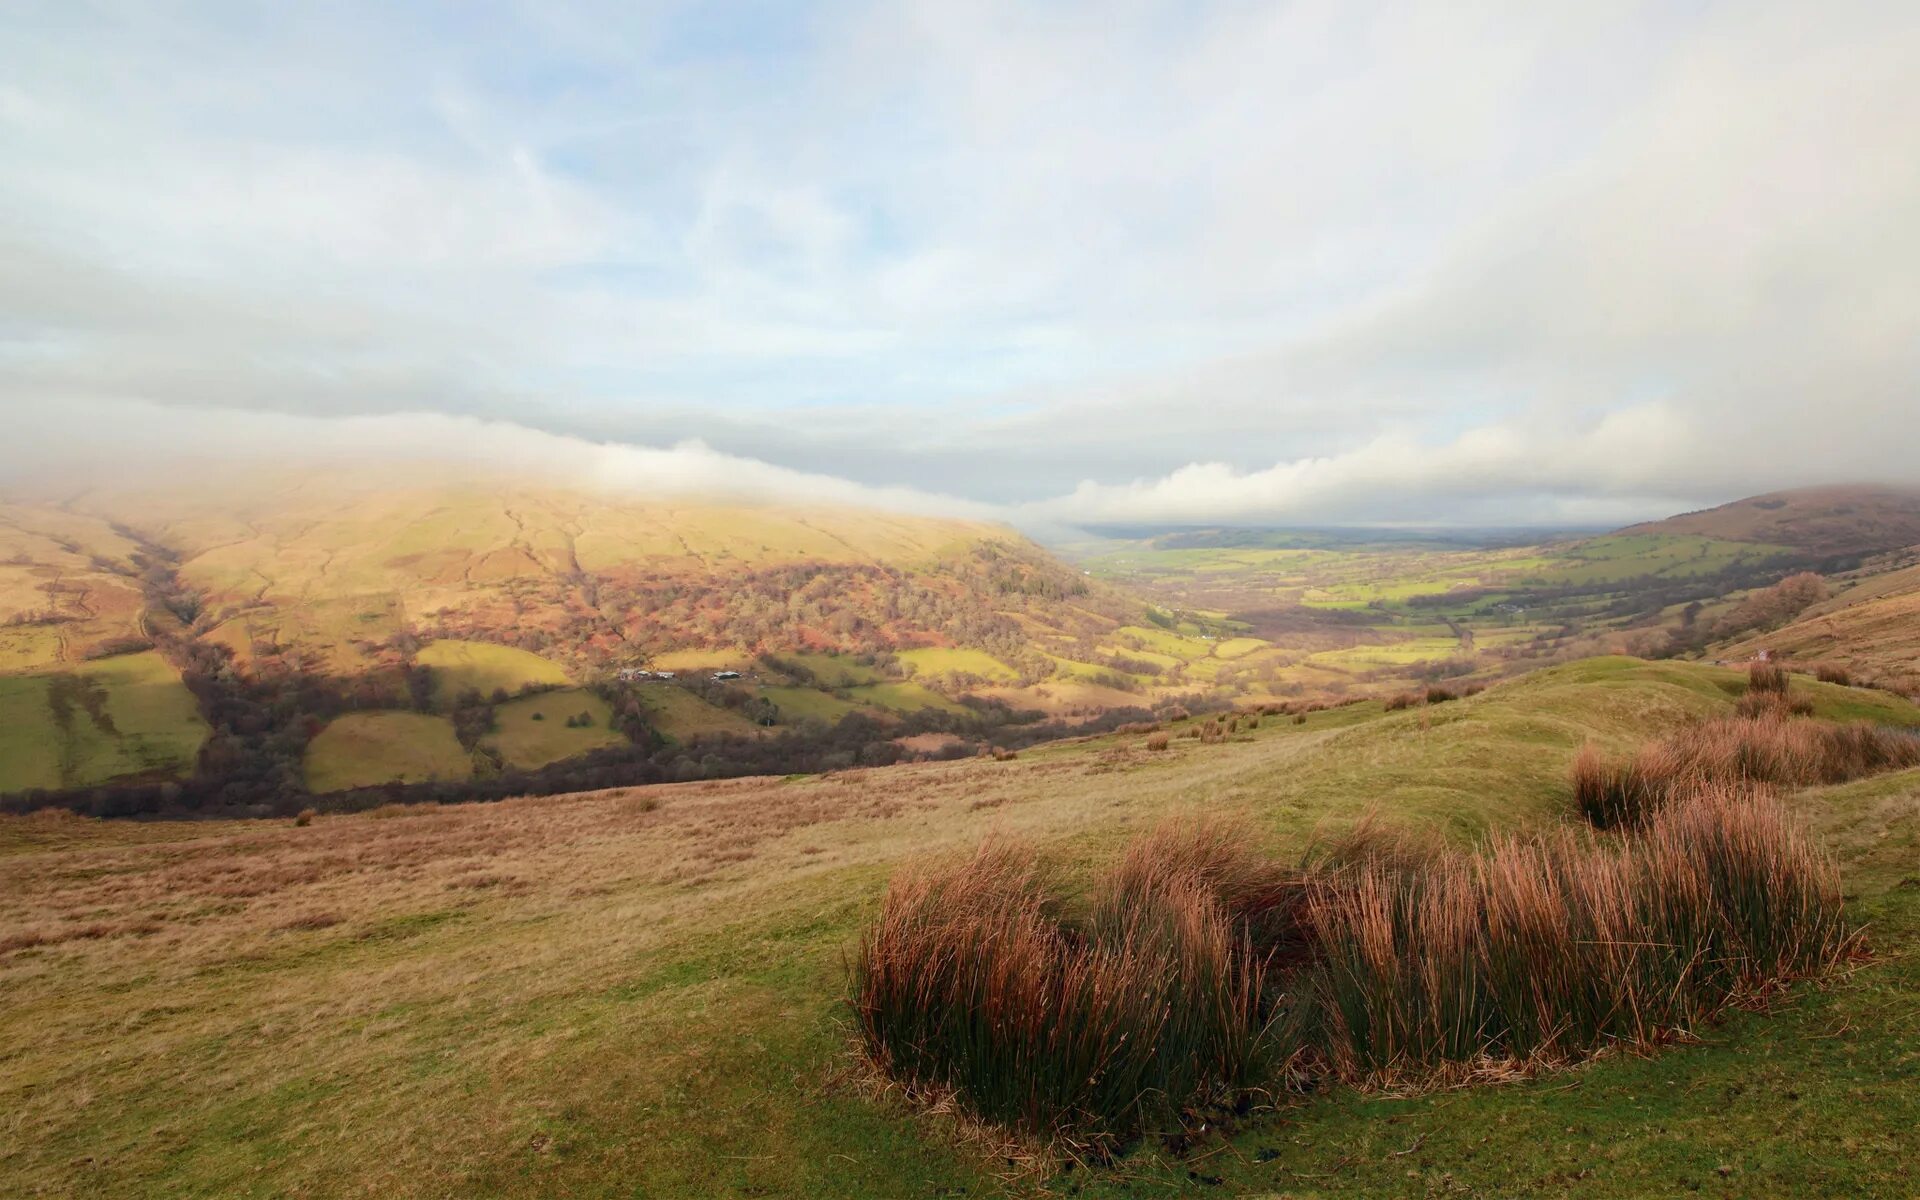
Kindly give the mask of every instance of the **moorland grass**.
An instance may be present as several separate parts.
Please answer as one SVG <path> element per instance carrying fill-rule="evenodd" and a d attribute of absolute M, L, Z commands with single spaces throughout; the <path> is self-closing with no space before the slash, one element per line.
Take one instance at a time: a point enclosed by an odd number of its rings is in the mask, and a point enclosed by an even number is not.
<path fill-rule="evenodd" d="M 1405 842 L 1368 827 L 1294 866 L 1259 856 L 1240 832 L 1207 822 L 1165 827 L 1133 843 L 1094 887 L 1087 916 L 1075 920 L 1030 853 L 991 844 L 961 866 L 909 870 L 897 877 L 853 962 L 851 1005 L 871 1063 L 917 1094 L 950 1098 L 977 1117 L 1028 1133 L 1107 1149 L 1145 1133 L 1174 1131 L 1282 1085 L 1282 1065 L 1372 1087 L 1448 1082 L 1566 1063 L 1616 1045 L 1650 1046 L 1690 1034 L 1732 1005 L 1833 967 L 1854 944 L 1842 918 L 1837 867 L 1765 791 L 1708 784 L 1672 800 L 1625 837 L 1568 827 L 1463 851 Z"/>
<path fill-rule="evenodd" d="M 1323 820 L 1337 829 L 1377 803 L 1396 822 L 1466 841 L 1566 820 L 1565 764 L 1585 738 L 1622 751 L 1687 719 L 1728 710 L 1732 672 L 1696 664 L 1606 659 L 1559 666 L 1437 710 L 1382 718 L 1378 702 L 1316 712 L 1204 751 L 1189 742 L 1121 755 L 1111 738 L 1033 748 L 1009 764 L 973 761 L 410 809 L 402 819 L 330 814 L 301 829 L 289 821 L 121 822 L 52 813 L 0 818 L 0 938 L 108 924 L 126 931 L 1 954 L 0 1194 L 147 1197 L 255 1195 L 764 1197 L 1066 1194 L 1109 1200 L 1155 1195 L 1576 1195 L 1591 1200 L 1686 1194 L 1852 1196 L 1913 1194 L 1920 1091 L 1912 1086 L 1920 973 L 1920 890 L 1905 884 L 1920 856 L 1920 769 L 1789 797 L 1844 859 L 1851 920 L 1871 925 L 1876 961 L 1827 987 L 1797 989 L 1764 1017 L 1730 1014 L 1705 1041 L 1662 1055 L 1614 1054 L 1576 1072 L 1498 1088 L 1397 1092 L 1322 1087 L 1277 1119 L 1254 1117 L 1182 1155 L 1146 1138 L 1113 1169 L 1008 1183 L 1009 1165 L 891 1099 L 837 1084 L 847 1049 L 844 957 L 873 919 L 890 873 L 913 854 L 971 848 L 991 829 L 1034 841 L 1079 898 L 1140 828 L 1198 808 L 1247 818 L 1253 850 L 1292 863 Z M 1920 726 L 1920 712 L 1883 694 L 1806 684 L 1824 714 Z M 308 913 L 342 918 L 326 929 L 298 929 Z"/>
<path fill-rule="evenodd" d="M 1745 782 L 1790 786 L 1835 784 L 1920 764 L 1920 736 L 1863 721 L 1844 723 L 1792 718 L 1785 708 L 1762 707 L 1757 715 L 1715 718 L 1688 724 L 1667 738 L 1648 743 L 1626 760 L 1610 761 L 1590 744 L 1575 757 L 1571 772 L 1576 807 L 1597 829 L 1642 825 L 1671 798 L 1704 784 Z"/>

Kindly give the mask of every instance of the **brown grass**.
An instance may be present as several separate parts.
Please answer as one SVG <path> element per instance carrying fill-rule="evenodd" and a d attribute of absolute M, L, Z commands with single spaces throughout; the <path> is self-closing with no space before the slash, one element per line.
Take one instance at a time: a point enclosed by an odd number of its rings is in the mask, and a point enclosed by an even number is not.
<path fill-rule="evenodd" d="M 1770 698 L 1756 716 L 1713 719 L 1686 726 L 1669 738 L 1648 744 L 1627 760 L 1609 763 L 1593 746 L 1582 747 L 1571 768 L 1576 807 L 1598 828 L 1640 826 L 1673 797 L 1703 785 L 1754 783 L 1787 786 L 1833 784 L 1920 764 L 1920 736 L 1863 722 L 1846 724 L 1791 718 L 1778 693 L 1762 693 Z"/>
<path fill-rule="evenodd" d="M 1366 862 L 1346 872 L 1340 885 L 1311 891 L 1310 922 L 1322 962 L 1311 984 L 1320 1046 L 1334 1074 L 1354 1082 L 1388 1084 L 1499 1075 L 1567 1061 L 1613 1044 L 1655 1045 L 1696 1030 L 1727 1007 L 1829 969 L 1848 955 L 1856 941 L 1843 923 L 1837 869 L 1769 794 L 1725 785 L 1700 788 L 1662 808 L 1641 832 L 1621 840 L 1568 829 L 1542 838 L 1499 840 L 1482 853 L 1451 852 L 1412 873 Z"/>
<path fill-rule="evenodd" d="M 852 966 L 852 1008 L 865 1050 L 876 1066 L 918 1095 L 952 1097 L 979 1118 L 1104 1152 L 1146 1131 L 1174 1131 L 1194 1112 L 1232 1101 L 1261 1077 L 1263 972 L 1217 894 L 1240 884 L 1223 842 L 1206 838 L 1144 845 L 1096 893 L 1087 934 L 1065 924 L 1032 851 L 991 840 L 965 862 L 903 869 L 890 883 L 879 919 L 862 941 Z"/>
<path fill-rule="evenodd" d="M 1769 661 L 1754 661 L 1749 668 L 1749 680 L 1748 685 L 1750 692 L 1786 694 L 1789 686 L 1789 676 L 1785 667 L 1778 663 Z"/>

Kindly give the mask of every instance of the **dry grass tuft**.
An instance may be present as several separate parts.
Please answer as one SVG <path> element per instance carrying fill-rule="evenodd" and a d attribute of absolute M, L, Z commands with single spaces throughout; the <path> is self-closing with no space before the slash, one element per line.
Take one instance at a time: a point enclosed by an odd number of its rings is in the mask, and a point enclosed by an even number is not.
<path fill-rule="evenodd" d="M 913 1094 L 950 1099 L 979 1119 L 1105 1151 L 1145 1132 L 1168 1133 L 1279 1082 L 1283 1066 L 1368 1085 L 1404 1086 L 1509 1074 L 1574 1060 L 1615 1044 L 1651 1046 L 1688 1034 L 1726 1009 L 1835 966 L 1857 945 L 1843 921 L 1836 868 L 1768 792 L 1720 783 L 1674 797 L 1625 838 L 1572 829 L 1466 852 L 1389 829 L 1370 818 L 1317 846 L 1297 867 L 1257 853 L 1249 829 L 1208 819 L 1170 822 L 1133 842 L 1091 889 L 1085 920 L 1075 920 L 1030 851 L 990 842 L 966 863 L 899 873 L 852 966 L 852 1005 L 867 1058 Z"/>
<path fill-rule="evenodd" d="M 1311 980 L 1314 1038 L 1336 1076 L 1358 1082 L 1385 1083 L 1453 1078 L 1564 1062 L 1612 1044 L 1654 1045 L 1696 1028 L 1732 1004 L 1832 968 L 1855 944 L 1842 919 L 1837 869 L 1769 795 L 1723 785 L 1699 788 L 1657 812 L 1642 831 L 1621 840 L 1571 830 L 1540 839 L 1499 841 L 1482 854 L 1451 853 L 1414 873 L 1368 863 L 1348 870 L 1340 886 L 1314 889 L 1309 914 L 1322 961 Z"/>
<path fill-rule="evenodd" d="M 1266 967 L 1251 932 L 1297 923 L 1299 882 L 1251 852 L 1243 829 L 1202 821 L 1164 827 L 1137 841 L 1096 887 L 1084 922 L 1068 921 L 1030 851 L 991 841 L 964 864 L 904 870 L 889 887 L 878 922 L 859 946 L 852 969 L 852 1007 L 870 1059 L 914 1093 L 952 1097 L 976 1117 L 1105 1152 L 1145 1132 L 1175 1132 L 1196 1113 L 1235 1104 L 1270 1077 L 1274 1051 L 1264 1001 Z"/>
<path fill-rule="evenodd" d="M 1591 746 L 1584 747 L 1573 762 L 1572 775 L 1576 806 L 1596 828 L 1641 826 L 1667 801 L 1705 785 L 1748 783 L 1795 786 L 1837 783 L 1920 764 L 1920 736 L 1862 722 L 1849 724 L 1794 719 L 1778 693 L 1765 694 L 1769 699 L 1757 716 L 1714 719 L 1687 726 L 1668 739 L 1646 745 L 1629 760 L 1610 764 Z"/>
<path fill-rule="evenodd" d="M 1767 661 L 1755 661 L 1749 666 L 1749 692 L 1786 694 L 1789 686 L 1789 676 L 1785 667 L 1778 663 Z"/>

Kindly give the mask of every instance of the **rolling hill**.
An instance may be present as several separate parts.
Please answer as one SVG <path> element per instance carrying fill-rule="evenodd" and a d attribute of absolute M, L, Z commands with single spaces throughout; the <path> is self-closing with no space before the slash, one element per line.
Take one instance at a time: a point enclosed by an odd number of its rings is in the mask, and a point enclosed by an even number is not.
<path fill-rule="evenodd" d="M 223 478 L 195 486 L 122 485 L 0 505 L 0 701 L 13 716 L 8 743 L 30 748 L 0 761 L 0 794 L 41 790 L 97 804 L 100 785 L 146 789 L 130 805 L 290 809 L 310 795 L 444 784 L 469 789 L 432 798 L 799 769 L 1028 742 L 1063 723 L 1135 718 L 1154 708 L 1292 703 L 1486 682 L 1544 663 L 1604 652 L 1752 652 L 1723 632 L 1742 595 L 1806 564 L 1830 565 L 1920 534 L 1920 498 L 1887 489 L 1825 489 L 1765 496 L 1608 535 L 1533 545 L 1511 539 L 1282 531 L 1188 531 L 1102 546 L 1072 567 L 1008 528 L 977 521 L 642 496 L 517 477 L 458 475 L 422 468 L 377 473 L 308 471 Z M 1805 658 L 1838 641 L 1862 649 L 1848 661 L 1905 687 L 1913 675 L 1902 586 L 1877 582 L 1892 560 L 1878 557 L 1836 579 L 1843 593 L 1768 643 Z M 523 697 L 570 688 L 594 723 L 546 729 Z M 92 705 L 77 724 L 69 695 Z"/>
<path fill-rule="evenodd" d="M 1882 552 L 1920 544 L 1920 490 L 1869 486 L 1831 486 L 1768 493 L 1622 530 L 1624 534 L 1683 535 L 1785 546 L 1822 560 Z"/>
<path fill-rule="evenodd" d="M 992 684 L 1002 704 L 1087 715 L 1107 706 L 1053 697 L 1040 682 L 1101 668 L 1091 657 L 1113 628 L 1140 617 L 1140 603 L 1083 577 L 1010 529 L 985 523 L 840 508 L 668 500 L 518 478 L 457 477 L 425 468 L 394 473 L 290 472 L 189 485 L 97 487 L 53 501 L 20 499 L 0 511 L 0 678 L 13 679 L 6 703 L 36 717 L 12 736 L 43 745 L 60 716 L 49 707 L 47 681 L 77 677 L 95 660 L 140 653 L 169 673 L 179 701 L 208 715 L 214 736 L 146 741 L 138 754 L 104 754 L 55 770 L 58 748 L 0 765 L 0 794 L 113 782 L 188 781 L 227 804 L 397 783 L 484 781 L 585 757 L 628 757 L 860 715 L 874 723 L 1004 721 L 1011 707 L 980 717 L 956 699 Z M 593 732 L 546 731 L 512 704 L 517 696 L 565 688 L 593 689 Z M 728 771 L 711 747 L 674 771 Z M 805 667 L 808 661 L 857 669 L 857 683 Z M 857 727 L 861 746 L 890 744 L 886 729 Z M 243 783 L 213 788 L 206 777 L 239 773 Z"/>

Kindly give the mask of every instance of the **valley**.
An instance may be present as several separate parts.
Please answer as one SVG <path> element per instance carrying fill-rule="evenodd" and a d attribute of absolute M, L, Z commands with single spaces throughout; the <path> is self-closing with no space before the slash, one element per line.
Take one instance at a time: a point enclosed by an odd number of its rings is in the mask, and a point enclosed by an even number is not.
<path fill-rule="evenodd" d="M 1898 684 L 1914 678 L 1902 615 L 1909 588 L 1893 541 L 1912 532 L 1908 501 L 1868 490 L 1785 494 L 1607 535 L 1196 529 L 1091 538 L 1047 550 L 1000 525 L 866 512 L 647 501 L 518 480 L 487 485 L 421 470 L 406 484 L 335 472 L 235 478 L 195 491 L 129 485 L 0 509 L 0 696 L 18 752 L 0 758 L 0 792 L 21 808 L 57 801 L 102 814 L 187 809 L 287 815 L 311 803 L 347 807 L 875 764 L 1020 746 L 1172 710 L 1313 706 L 1441 688 L 1459 692 L 1542 665 L 1610 652 L 1660 656 L 1756 652 L 1759 634 L 1805 659 L 1843 641 L 1858 649 L 1835 662 Z M 1773 600 L 1769 587 L 1809 566 L 1831 572 L 1812 592 Z M 1821 635 L 1837 618 L 1864 624 L 1860 636 Z"/>

